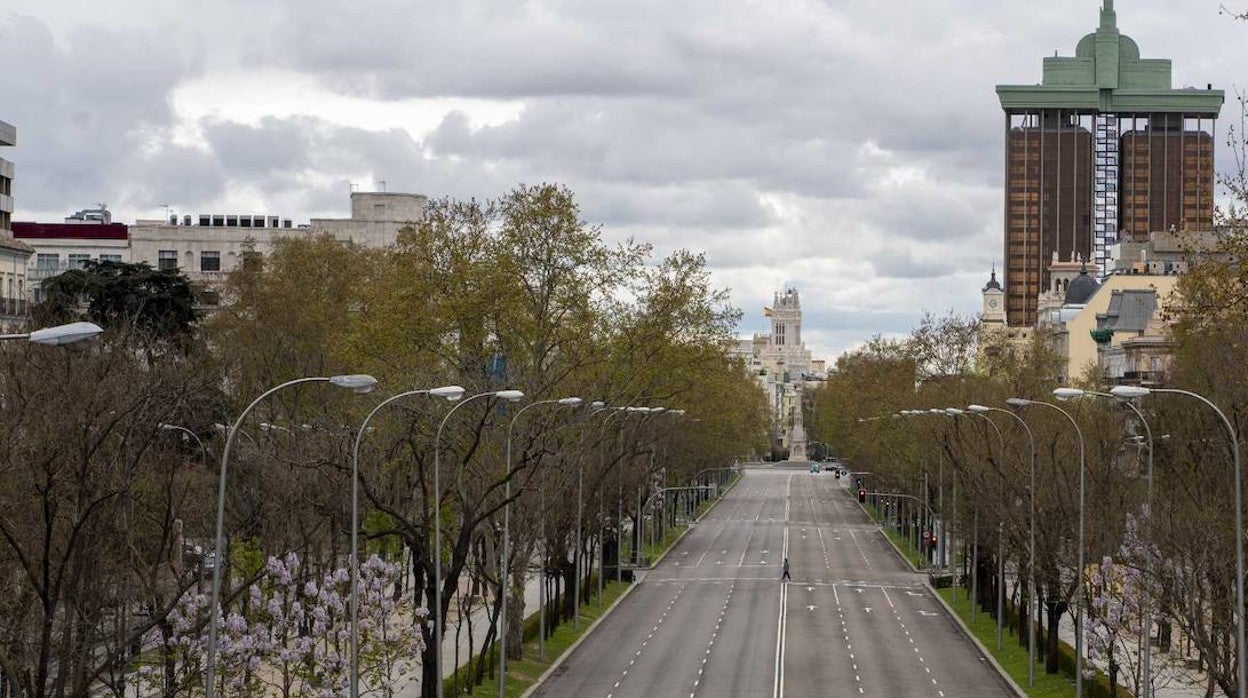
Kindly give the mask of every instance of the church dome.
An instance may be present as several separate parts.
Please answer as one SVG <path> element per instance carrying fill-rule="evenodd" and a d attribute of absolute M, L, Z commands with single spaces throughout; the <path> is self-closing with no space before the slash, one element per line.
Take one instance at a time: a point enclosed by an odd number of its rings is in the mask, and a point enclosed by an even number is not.
<path fill-rule="evenodd" d="M 1000 290 L 1003 288 L 998 281 L 995 274 L 995 267 L 991 273 L 989 282 L 982 288 L 983 292 L 986 292 L 991 289 Z"/>
<path fill-rule="evenodd" d="M 1099 287 L 1099 285 L 1096 280 L 1089 276 L 1085 265 L 1078 276 L 1069 283 L 1064 301 L 1065 305 L 1083 305 L 1092 297 Z"/>

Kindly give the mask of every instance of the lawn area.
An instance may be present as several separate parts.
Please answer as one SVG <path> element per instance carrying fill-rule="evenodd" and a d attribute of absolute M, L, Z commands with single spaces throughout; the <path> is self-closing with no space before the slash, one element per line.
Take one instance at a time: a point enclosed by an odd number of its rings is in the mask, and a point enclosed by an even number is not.
<path fill-rule="evenodd" d="M 630 583 L 618 583 L 613 581 L 607 583 L 604 590 L 604 604 L 599 604 L 596 598 L 581 606 L 579 626 L 567 621 L 558 627 L 546 641 L 546 661 L 538 660 L 538 641 L 536 637 L 524 643 L 523 659 L 509 661 L 507 665 L 506 696 L 521 696 L 576 640 L 582 636 L 592 623 L 608 609 L 629 587 Z M 493 671 L 491 677 L 469 695 L 475 698 L 489 698 L 497 696 L 497 672 Z"/>
<path fill-rule="evenodd" d="M 996 621 L 990 614 L 981 612 L 975 621 L 971 622 L 971 605 L 964 592 L 958 593 L 955 600 L 952 589 L 942 589 L 937 591 L 945 601 L 949 603 L 974 634 L 1019 686 L 1030 696 L 1042 698 L 1062 698 L 1076 695 L 1073 680 L 1063 676 L 1045 674 L 1042 664 L 1037 666 L 1035 688 L 1027 690 L 1027 649 L 1019 645 L 1017 636 L 1006 627 L 1002 651 L 996 651 Z"/>

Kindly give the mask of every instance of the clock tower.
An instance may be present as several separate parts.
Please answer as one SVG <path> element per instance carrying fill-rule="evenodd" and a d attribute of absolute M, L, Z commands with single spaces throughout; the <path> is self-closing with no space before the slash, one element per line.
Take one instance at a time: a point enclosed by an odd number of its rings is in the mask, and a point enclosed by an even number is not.
<path fill-rule="evenodd" d="M 982 288 L 982 297 L 983 301 L 981 321 L 986 328 L 1004 328 L 1006 323 L 1005 304 L 1005 293 L 996 276 L 994 265 L 989 282 Z"/>

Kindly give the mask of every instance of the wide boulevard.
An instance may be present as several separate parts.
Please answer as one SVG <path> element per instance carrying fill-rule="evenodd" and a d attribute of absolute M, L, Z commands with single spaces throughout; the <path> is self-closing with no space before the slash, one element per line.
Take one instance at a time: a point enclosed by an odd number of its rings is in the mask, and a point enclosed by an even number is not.
<path fill-rule="evenodd" d="M 773 468 L 746 469 L 739 484 L 668 554 L 573 653 L 535 695 L 548 697 L 819 696 L 999 696 L 1012 694 L 971 641 L 966 639 L 923 584 L 923 578 L 904 566 L 881 533 L 861 511 L 845 481 L 828 472 L 810 473 L 806 464 L 782 464 Z M 790 560 L 791 582 L 781 581 L 784 557 Z"/>

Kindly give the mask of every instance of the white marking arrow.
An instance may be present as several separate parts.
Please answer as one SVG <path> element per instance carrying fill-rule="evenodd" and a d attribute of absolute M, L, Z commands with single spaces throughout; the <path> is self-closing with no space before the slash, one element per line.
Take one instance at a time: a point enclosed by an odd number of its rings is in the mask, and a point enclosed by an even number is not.
<path fill-rule="evenodd" d="M 906 591 L 906 594 L 910 596 L 923 596 L 923 594 L 918 592 L 910 591 Z"/>
<path fill-rule="evenodd" d="M 807 592 L 812 592 L 814 589 L 814 587 L 808 586 L 805 588 Z"/>
<path fill-rule="evenodd" d="M 868 607 L 864 607 L 864 611 L 868 613 L 872 612 L 872 608 Z"/>
<path fill-rule="evenodd" d="M 936 616 L 939 614 L 938 613 L 930 611 L 922 610 L 918 612 L 923 616 Z"/>
<path fill-rule="evenodd" d="M 812 612 L 817 609 L 817 606 L 813 605 L 808 605 L 805 607 L 809 610 L 807 611 L 812 611 Z"/>

